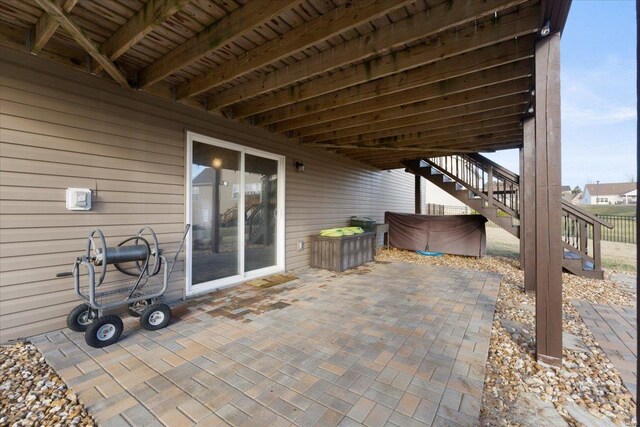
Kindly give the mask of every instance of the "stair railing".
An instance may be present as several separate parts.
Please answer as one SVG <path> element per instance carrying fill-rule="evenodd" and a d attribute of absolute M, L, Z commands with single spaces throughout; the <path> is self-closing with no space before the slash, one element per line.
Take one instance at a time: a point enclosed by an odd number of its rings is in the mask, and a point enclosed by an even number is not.
<path fill-rule="evenodd" d="M 601 270 L 601 234 L 602 226 L 612 229 L 612 225 L 580 209 L 568 202 L 563 200 L 562 205 L 562 236 L 564 249 L 577 255 L 584 261 L 588 261 L 593 263 L 593 270 Z"/>
<path fill-rule="evenodd" d="M 512 217 L 519 218 L 519 176 L 479 154 L 462 154 L 428 158 L 427 162 L 446 176 L 459 182 L 476 195 L 482 198 L 491 206 L 499 208 Z"/>
<path fill-rule="evenodd" d="M 519 218 L 519 176 L 479 154 L 459 154 L 423 159 L 429 166 L 436 169 L 445 176 L 459 183 L 493 207 L 497 207 L 513 217 Z M 612 229 L 612 225 L 568 202 L 562 200 L 562 239 L 564 249 L 576 255 L 583 261 L 592 262 L 594 271 L 601 270 L 601 235 L 603 226 Z"/>

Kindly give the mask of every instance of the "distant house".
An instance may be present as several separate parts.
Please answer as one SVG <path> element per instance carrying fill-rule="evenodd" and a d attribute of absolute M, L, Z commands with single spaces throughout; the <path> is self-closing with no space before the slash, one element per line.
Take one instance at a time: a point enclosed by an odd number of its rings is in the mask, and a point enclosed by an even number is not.
<path fill-rule="evenodd" d="M 570 186 L 566 185 L 562 186 L 561 187 L 561 196 L 563 200 L 570 201 L 573 199 L 574 195 Z"/>
<path fill-rule="evenodd" d="M 571 194 L 570 203 L 574 205 L 578 205 L 582 203 L 583 193 L 581 190 L 580 192 L 573 194 Z"/>
<path fill-rule="evenodd" d="M 585 185 L 581 204 L 599 205 L 606 204 L 604 205 L 637 204 L 637 184 L 634 182 L 626 182 L 622 183 L 609 183 L 589 184 Z"/>

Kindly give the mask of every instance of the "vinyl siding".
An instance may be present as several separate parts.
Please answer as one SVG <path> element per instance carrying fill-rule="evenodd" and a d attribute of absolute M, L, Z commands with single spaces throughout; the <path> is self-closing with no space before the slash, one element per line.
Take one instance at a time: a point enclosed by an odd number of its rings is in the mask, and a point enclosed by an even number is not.
<path fill-rule="evenodd" d="M 321 229 L 345 225 L 350 215 L 366 215 L 382 221 L 385 210 L 410 212 L 414 209 L 413 176 L 400 171 L 372 171 L 362 165 L 323 151 L 302 146 L 258 128 L 234 122 L 139 92 L 128 92 L 104 80 L 44 61 L 36 57 L 0 48 L 0 342 L 64 327 L 66 314 L 78 303 L 70 278 L 55 279 L 56 273 L 69 270 L 72 262 L 85 249 L 86 237 L 93 228 L 101 227 L 110 246 L 133 234 L 144 224 L 152 226 L 168 256 L 173 255 L 185 224 L 185 132 L 189 131 L 286 156 L 286 269 L 309 266 L 309 236 Z M 67 187 L 85 187 L 93 190 L 93 209 L 88 212 L 70 212 L 65 209 L 65 191 Z M 184 297 L 183 273 L 181 264 L 174 274 L 167 297 L 170 301 Z M 305 162 L 305 173 L 297 173 L 293 166 L 294 160 Z M 305 249 L 297 252 L 297 243 L 305 241 Z"/>

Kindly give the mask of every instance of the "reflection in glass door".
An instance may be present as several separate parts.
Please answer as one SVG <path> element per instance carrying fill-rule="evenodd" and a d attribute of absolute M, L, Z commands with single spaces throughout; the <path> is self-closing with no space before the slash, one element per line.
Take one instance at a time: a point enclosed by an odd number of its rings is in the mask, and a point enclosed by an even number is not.
<path fill-rule="evenodd" d="M 272 159 L 246 154 L 245 159 L 244 177 L 245 187 L 245 252 L 245 270 L 250 271 L 276 265 L 276 235 L 278 162 Z"/>
<path fill-rule="evenodd" d="M 188 133 L 188 146 L 187 219 L 192 225 L 190 238 L 187 242 L 187 295 L 202 292 L 237 283 L 246 279 L 273 273 L 284 269 L 284 190 L 284 158 L 194 134 Z"/>
<path fill-rule="evenodd" d="M 191 174 L 192 197 L 191 222 L 193 229 L 191 237 L 192 249 L 191 259 L 192 263 L 191 279 L 193 284 L 197 284 L 239 275 L 238 220 L 238 194 L 232 191 L 240 184 L 240 152 L 194 141 Z"/>

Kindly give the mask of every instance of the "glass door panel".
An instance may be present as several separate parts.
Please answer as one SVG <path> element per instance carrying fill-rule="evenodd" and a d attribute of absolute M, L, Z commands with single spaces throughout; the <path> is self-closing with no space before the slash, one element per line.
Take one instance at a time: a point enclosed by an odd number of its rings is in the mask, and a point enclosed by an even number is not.
<path fill-rule="evenodd" d="M 245 154 L 244 174 L 245 192 L 244 201 L 245 207 L 244 246 L 244 261 L 245 271 L 252 271 L 277 265 L 277 218 L 278 196 L 277 192 L 278 184 L 278 161 L 250 154 Z"/>
<path fill-rule="evenodd" d="M 193 141 L 191 173 L 191 223 L 193 227 L 191 246 L 191 286 L 240 275 L 240 268 L 238 219 L 240 198 L 239 190 L 241 177 L 241 152 L 208 144 Z"/>
<path fill-rule="evenodd" d="M 278 272 L 284 270 L 284 157 L 187 132 L 187 220 L 192 224 L 191 235 L 186 244 L 187 265 L 186 293 L 191 295 L 231 285 L 248 279 Z"/>

